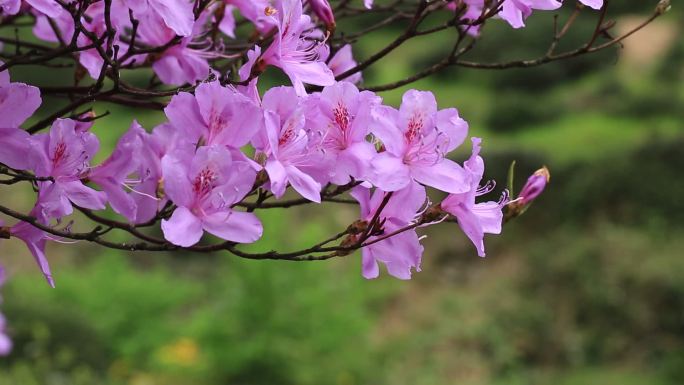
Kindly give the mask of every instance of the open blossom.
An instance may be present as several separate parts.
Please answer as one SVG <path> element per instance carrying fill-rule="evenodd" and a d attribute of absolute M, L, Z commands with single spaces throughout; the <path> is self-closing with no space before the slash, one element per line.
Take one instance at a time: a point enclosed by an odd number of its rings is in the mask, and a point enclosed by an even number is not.
<path fill-rule="evenodd" d="M 233 88 L 221 86 L 218 81 L 203 83 L 196 88 L 194 95 L 182 92 L 174 96 L 165 111 L 170 123 L 189 141 L 196 144 L 212 145 L 216 144 L 223 145 L 236 150 L 249 143 L 252 138 L 261 128 L 263 124 L 261 119 L 262 113 L 258 106 L 251 100 Z"/>
<path fill-rule="evenodd" d="M 385 264 L 390 275 L 402 279 L 410 279 L 412 268 L 419 272 L 423 249 L 415 230 L 408 230 L 391 237 L 368 246 L 362 249 L 362 275 L 368 279 L 376 278 L 379 274 L 379 267 L 378 262 Z M 381 212 L 379 219 L 384 222 L 383 229 L 385 234 L 389 234 L 410 224 L 416 217 L 418 212 L 425 203 L 426 199 L 426 193 L 425 188 L 414 181 L 403 189 L 393 193 L 387 204 Z M 375 215 L 387 193 L 378 189 L 371 195 L 370 190 L 359 185 L 352 191 L 352 195 L 360 204 L 362 220 L 371 221 Z M 369 238 L 367 242 L 371 242 L 378 237 L 373 236 Z"/>
<path fill-rule="evenodd" d="M 324 161 L 323 155 L 319 150 L 315 138 L 310 137 L 305 127 L 306 121 L 302 103 L 297 103 L 298 96 L 292 87 L 278 87 L 270 90 L 264 95 L 263 104 L 265 111 L 265 140 L 261 139 L 260 151 L 266 155 L 267 159 L 264 167 L 269 176 L 270 188 L 276 197 L 282 197 L 288 184 L 304 197 L 315 202 L 320 202 L 320 196 L 321 184 L 306 172 L 321 166 Z"/>
<path fill-rule="evenodd" d="M 322 86 L 332 85 L 335 81 L 333 73 L 321 58 L 321 53 L 325 49 L 322 44 L 314 39 L 310 30 L 311 22 L 309 16 L 302 13 L 302 5 L 301 0 L 282 0 L 277 3 L 277 10 L 267 6 L 266 11 L 276 21 L 277 31 L 271 44 L 264 52 L 259 55 L 260 50 L 253 50 L 248 63 L 242 70 L 240 74 L 244 81 L 249 72 L 253 72 L 253 65 L 261 71 L 267 64 L 281 68 L 290 79 L 295 89 L 299 95 L 306 95 L 304 83 Z"/>
<path fill-rule="evenodd" d="M 525 26 L 524 20 L 531 15 L 533 10 L 554 10 L 559 8 L 563 4 L 559 1 L 555 0 L 506 0 L 503 4 L 499 16 L 510 24 L 514 28 L 520 28 Z"/>
<path fill-rule="evenodd" d="M 172 30 L 179 36 L 187 36 L 191 35 L 194 24 L 193 2 L 185 0 L 123 0 L 126 6 L 132 10 L 134 17 L 141 19 L 148 15 L 153 14 L 159 15 L 166 26 Z"/>
<path fill-rule="evenodd" d="M 70 13 L 54 0 L 29 0 L 25 1 L 32 7 L 30 12 L 34 15 L 36 22 L 33 28 L 33 34 L 38 38 L 45 41 L 57 43 L 62 42 L 66 43 L 70 42 L 75 31 L 75 26 L 73 18 Z"/>
<path fill-rule="evenodd" d="M 58 118 L 47 133 L 31 135 L 19 127 L 41 104 L 39 89 L 20 83 L 10 83 L 8 72 L 0 73 L 0 164 L 34 173 L 38 199 L 30 215 L 36 222 L 21 222 L 2 231 L 25 243 L 51 286 L 55 286 L 45 253 L 46 241 L 54 239 L 47 228 L 73 212 L 73 206 L 102 211 L 108 205 L 132 224 L 151 224 L 160 219 L 165 240 L 183 248 L 198 244 L 206 232 L 229 242 L 251 243 L 263 236 L 262 224 L 253 213 L 240 210 L 240 203 L 257 187 L 270 191 L 278 199 L 290 188 L 312 202 L 322 202 L 321 191 L 333 191 L 332 186 L 358 182 L 351 194 L 361 205 L 361 220 L 368 223 L 382 210 L 373 233 L 365 242 L 375 242 L 361 250 L 363 277 L 377 278 L 382 264 L 391 276 L 409 280 L 413 271 L 420 271 L 423 248 L 415 229 L 392 234 L 419 219 L 427 201 L 427 186 L 450 193 L 440 207 L 457 218 L 460 226 L 484 257 L 483 234 L 501 231 L 501 210 L 506 201 L 477 203 L 476 197 L 491 191 L 492 185 L 480 186 L 484 170 L 478 139 L 473 139 L 473 154 L 463 167 L 446 156 L 466 139 L 468 126 L 456 109 L 439 110 L 431 92 L 406 91 L 399 109 L 381 105 L 382 99 L 371 91 L 361 91 L 353 84 L 362 80 L 360 71 L 337 83 L 334 78 L 356 67 L 351 45 L 341 46 L 331 58 L 326 35 L 303 11 L 303 4 L 332 31 L 336 22 L 328 0 L 227 0 L 211 3 L 196 20 L 192 0 L 112 0 L 110 11 L 119 58 L 128 51 L 132 26 L 129 10 L 138 21 L 135 40 L 142 47 L 166 47 L 157 51 L 128 58 L 121 70 L 134 62 L 151 66 L 162 83 L 173 85 L 197 84 L 193 91 L 176 93 L 164 111 L 169 120 L 148 133 L 135 121 L 105 161 L 94 167 L 90 165 L 100 143 L 90 130 L 93 122 Z M 219 80 L 200 83 L 211 75 L 210 59 L 226 57 L 209 21 L 231 37 L 235 37 L 235 10 L 254 23 L 259 44 L 247 53 L 247 62 L 240 70 L 241 86 L 223 86 Z M 56 0 L 27 0 L 27 8 L 36 18 L 35 34 L 42 39 L 54 42 L 72 38 L 75 20 Z M 505 0 L 500 15 L 513 25 L 521 25 L 533 9 L 548 9 L 561 3 L 555 0 Z M 84 34 L 79 34 L 77 58 L 95 79 L 106 66 L 97 49 L 83 49 L 93 42 Z M 79 23 L 106 43 L 105 2 L 91 3 Z M 279 67 L 291 79 L 292 87 L 273 87 L 261 98 L 257 86 L 258 76 L 268 65 Z M 545 182 L 537 178 L 529 182 L 520 198 L 534 199 Z M 472 14 L 486 5 L 480 0 L 463 0 Z M 305 84 L 324 86 L 321 92 L 306 93 Z M 257 184 L 257 171 L 269 175 L 266 183 L 260 178 Z M 245 155 L 248 145 L 256 151 L 253 157 Z M 0 355 L 3 347 L 1 339 L 4 325 L 0 324 Z M 229 74 L 221 67 L 221 82 Z M 8 0 L 0 0 L 3 11 Z M 370 9 L 372 0 L 363 2 Z"/>
<path fill-rule="evenodd" d="M 140 158 L 137 170 L 134 175 L 135 182 L 131 183 L 132 194 L 128 195 L 135 201 L 135 218 L 127 218 L 134 223 L 141 223 L 151 220 L 167 202 L 166 196 L 163 192 L 163 178 L 161 161 L 166 154 L 184 146 L 187 151 L 193 150 L 196 146 L 189 142 L 181 140 L 178 131 L 167 122 L 156 127 L 149 133 L 141 130 L 138 134 L 141 141 L 141 146 L 139 154 Z"/>
<path fill-rule="evenodd" d="M 525 20 L 532 14 L 534 10 L 555 10 L 559 8 L 564 4 L 559 0 L 504 0 L 501 5 L 501 9 L 498 15 L 502 19 L 509 23 L 514 28 L 521 28 L 525 26 Z M 485 0 L 457 0 L 452 2 L 447 6 L 451 9 L 457 9 L 462 3 L 467 6 L 465 13 L 462 17 L 464 19 L 473 20 L 477 19 L 481 15 L 488 5 Z M 583 4 L 595 9 L 602 9 L 604 0 L 578 0 Z M 471 33 L 478 33 L 480 26 L 475 26 L 467 31 Z"/>
<path fill-rule="evenodd" d="M 155 55 L 152 67 L 155 73 L 164 84 L 179 86 L 185 84 L 192 84 L 205 79 L 209 76 L 210 70 L 208 59 L 221 56 L 218 52 L 213 52 L 205 48 L 209 43 L 205 42 L 201 36 L 203 32 L 203 24 L 206 20 L 208 14 L 204 13 L 192 29 L 190 33 L 180 40 L 179 44 L 174 45 Z M 176 37 L 176 33 L 165 25 L 160 15 L 155 13 L 144 14 L 138 32 L 139 41 L 151 46 L 163 46 Z"/>
<path fill-rule="evenodd" d="M 9 71 L 2 71 L 0 74 L 0 128 L 14 128 L 18 127 L 36 111 L 42 103 L 39 88 L 22 83 L 14 82 L 10 82 Z M 0 65 L 2 65 L 3 61 L 0 61 Z"/>
<path fill-rule="evenodd" d="M 336 77 L 357 66 L 357 63 L 353 57 L 351 45 L 347 44 L 339 49 L 328 62 L 328 66 Z M 352 75 L 347 77 L 343 80 L 356 84 L 360 83 L 362 79 L 362 75 L 360 71 Z"/>
<path fill-rule="evenodd" d="M 32 168 L 33 160 L 30 156 L 26 156 L 31 152 L 31 136 L 24 130 L 16 128 L 0 128 L 0 163 L 12 168 L 20 170 L 24 170 Z"/>
<path fill-rule="evenodd" d="M 243 243 L 252 243 L 262 236 L 262 225 L 256 216 L 252 213 L 237 211 L 230 207 L 241 200 L 251 190 L 256 174 L 252 167 L 245 162 L 231 161 L 231 154 L 224 146 L 201 146 L 194 155 L 189 151 L 180 150 L 166 155 L 162 161 L 165 193 L 177 206 L 170 218 L 161 222 L 165 238 L 170 242 L 179 246 L 188 247 L 197 243 L 205 231 L 226 240 Z"/>
<path fill-rule="evenodd" d="M 325 87 L 321 93 L 308 97 L 307 104 L 311 107 L 306 110 L 311 117 L 311 133 L 320 137 L 322 150 L 331 165 L 329 176 L 330 181 L 340 185 L 348 183 L 351 177 L 361 181 L 369 175 L 369 164 L 376 154 L 374 146 L 366 140 L 372 124 L 372 114 L 374 110 L 380 103 L 381 99 L 370 91 L 359 91 L 353 84 L 346 82 L 339 82 L 332 86 Z"/>
<path fill-rule="evenodd" d="M 236 39 L 235 30 L 237 26 L 235 17 L 234 13 L 235 7 L 234 5 L 224 5 L 222 13 L 217 13 L 215 17 L 221 17 L 218 26 L 219 30 L 232 39 Z"/>
<path fill-rule="evenodd" d="M 479 35 L 482 25 L 478 24 L 474 25 L 474 21 L 478 20 L 483 14 L 485 3 L 481 0 L 453 0 L 447 4 L 446 8 L 453 11 L 461 10 L 465 5 L 465 8 L 460 15 L 461 22 L 459 27 L 470 35 L 476 37 Z"/>
<path fill-rule="evenodd" d="M 108 201 L 114 211 L 122 215 L 131 221 L 135 220 L 137 207 L 134 197 L 125 190 L 128 186 L 127 179 L 133 173 L 138 170 L 141 158 L 140 153 L 142 150 L 142 140 L 141 135 L 144 131 L 137 122 L 133 122 L 127 133 L 122 136 L 111 155 L 101 164 L 91 169 L 88 174 L 88 179 L 100 186 L 105 193 Z"/>
<path fill-rule="evenodd" d="M 236 7 L 244 18 L 250 21 L 256 28 L 259 33 L 263 34 L 267 33 L 276 26 L 277 22 L 274 18 L 266 15 L 265 10 L 272 5 L 270 0 L 224 0 L 227 5 Z M 228 7 L 225 11 L 228 12 Z"/>
<path fill-rule="evenodd" d="M 477 138 L 472 138 L 473 149 L 471 157 L 463 164 L 468 174 L 468 180 L 470 188 L 468 192 L 457 194 L 451 194 L 439 204 L 443 210 L 456 217 L 458 224 L 475 246 L 479 256 L 485 257 L 484 238 L 484 233 L 499 234 L 501 230 L 503 217 L 502 208 L 508 202 L 505 193 L 499 202 L 490 201 L 482 203 L 476 203 L 476 197 L 489 193 L 495 185 L 489 183 L 481 187 L 480 183 L 484 173 L 484 160 L 479 156 L 481 139 Z"/>
<path fill-rule="evenodd" d="M 521 28 L 525 26 L 524 22 L 526 18 L 530 16 L 534 10 L 555 10 L 562 6 L 561 2 L 557 0 L 504 0 L 501 5 L 501 9 L 498 15 L 507 22 L 514 28 Z M 449 5 L 451 9 L 457 9 L 461 4 L 465 4 L 467 7 L 462 18 L 469 20 L 475 20 L 480 17 L 490 4 L 484 0 L 457 0 Z M 476 34 L 479 30 L 480 26 L 475 26 L 473 30 L 469 29 L 469 32 Z"/>
<path fill-rule="evenodd" d="M 604 0 L 579 0 L 581 3 L 592 8 L 597 9 L 597 10 L 602 8 L 604 4 Z"/>
<path fill-rule="evenodd" d="M 19 0 L 0 0 L 0 13 L 8 15 L 13 15 L 17 14 L 20 10 L 21 6 L 21 1 Z"/>
<path fill-rule="evenodd" d="M 32 159 L 28 155 L 31 149 L 31 140 L 28 132 L 17 128 L 36 111 L 42 102 L 38 88 L 22 83 L 10 82 L 8 71 L 2 71 L 0 75 L 0 162 L 12 168 L 24 170 L 32 167 Z"/>
<path fill-rule="evenodd" d="M 55 0 L 25 0 L 25 2 L 35 10 L 41 13 L 46 15 L 51 18 L 57 17 L 60 13 L 65 12 L 64 8 Z M 64 3 L 70 3 L 74 0 L 68 0 Z"/>
<path fill-rule="evenodd" d="M 335 28 L 335 18 L 331 7 L 328 0 L 307 0 L 313 12 L 319 19 L 325 23 L 328 30 L 333 32 Z"/>
<path fill-rule="evenodd" d="M 125 55 L 129 49 L 129 44 L 120 38 L 122 33 L 127 29 L 131 29 L 132 25 L 130 21 L 128 10 L 121 1 L 112 1 L 110 11 L 110 20 L 115 30 L 114 43 L 119 47 L 118 52 L 119 57 Z M 85 28 L 97 36 L 104 36 L 106 32 L 105 7 L 104 2 L 97 2 L 89 6 L 85 13 L 87 17 L 86 16 L 82 22 Z M 88 72 L 91 77 L 95 79 L 99 77 L 103 67 L 104 61 L 96 47 L 80 52 L 79 57 L 79 62 Z M 78 45 L 83 48 L 93 43 L 87 35 L 81 33 L 78 37 Z M 134 60 L 141 63 L 144 59 L 144 56 L 137 56 L 126 59 L 123 64 L 126 65 L 131 64 Z M 48 23 L 44 28 L 51 28 Z M 106 47 L 106 42 L 103 42 L 103 48 Z M 67 12 L 67 17 L 72 18 Z M 69 36 L 68 32 L 64 32 Z"/>
<path fill-rule="evenodd" d="M 105 209 L 106 194 L 83 185 L 81 179 L 87 176 L 89 169 L 89 162 L 100 146 L 96 136 L 89 132 L 76 132 L 76 122 L 70 119 L 58 119 L 53 124 L 48 134 L 36 134 L 33 138 L 35 142 L 35 156 L 36 160 L 35 173 L 37 177 L 49 177 L 53 180 L 39 182 L 39 197 L 40 205 L 49 218 L 58 218 L 68 215 L 73 211 L 72 202 L 82 207 L 92 209 Z"/>
<path fill-rule="evenodd" d="M 45 253 L 45 249 L 47 241 L 47 234 L 42 230 L 26 222 L 20 221 L 9 229 L 10 235 L 24 242 L 50 286 L 54 287 L 55 285 L 47 258 Z M 49 225 L 49 219 L 44 215 L 39 201 L 28 215 L 35 217 L 38 223 L 47 226 Z"/>
<path fill-rule="evenodd" d="M 373 161 L 374 175 L 371 181 L 385 191 L 395 191 L 403 188 L 413 180 L 449 193 L 462 193 L 468 191 L 467 174 L 457 163 L 448 159 L 445 155 L 460 145 L 468 134 L 468 124 L 459 115 L 456 109 L 437 110 L 437 103 L 432 93 L 410 90 L 404 94 L 399 111 L 386 106 L 375 115 L 381 124 L 376 125 L 373 132 L 382 142 L 385 151 L 380 153 Z"/>

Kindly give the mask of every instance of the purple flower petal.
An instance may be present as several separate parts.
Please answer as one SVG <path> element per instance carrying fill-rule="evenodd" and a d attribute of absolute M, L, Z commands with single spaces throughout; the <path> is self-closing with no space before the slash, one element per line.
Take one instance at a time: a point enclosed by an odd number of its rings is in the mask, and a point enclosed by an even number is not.
<path fill-rule="evenodd" d="M 259 239 L 263 233 L 263 228 L 261 223 L 257 217 L 252 213 L 232 211 L 226 212 L 217 212 L 204 218 L 203 223 L 204 229 L 210 233 L 225 240 L 243 243 L 252 243 Z"/>
<path fill-rule="evenodd" d="M 189 247 L 199 242 L 203 234 L 202 223 L 191 211 L 184 207 L 178 207 L 173 213 L 169 220 L 162 220 L 161 226 L 165 239 L 174 244 L 183 247 Z"/>

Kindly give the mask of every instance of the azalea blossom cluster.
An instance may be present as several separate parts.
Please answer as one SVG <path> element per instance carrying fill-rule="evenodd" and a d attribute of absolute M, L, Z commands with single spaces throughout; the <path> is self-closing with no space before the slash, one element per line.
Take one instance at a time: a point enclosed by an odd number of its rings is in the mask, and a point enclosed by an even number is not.
<path fill-rule="evenodd" d="M 169 215 L 160 217 L 164 239 L 175 246 L 194 247 L 206 232 L 232 243 L 252 243 L 262 236 L 262 224 L 255 213 L 239 209 L 239 204 L 258 188 L 279 200 L 289 187 L 310 202 L 321 203 L 325 185 L 348 186 L 361 207 L 361 218 L 370 224 L 376 214 L 383 224 L 364 236 L 363 242 L 372 242 L 376 236 L 411 226 L 427 208 L 426 186 L 451 194 L 440 207 L 455 216 L 466 234 L 473 241 L 480 256 L 484 256 L 483 233 L 500 233 L 505 196 L 497 202 L 476 203 L 476 197 L 491 192 L 493 184 L 481 185 L 484 167 L 480 153 L 480 139 L 472 138 L 473 156 L 462 166 L 446 157 L 466 140 L 469 127 L 455 108 L 439 110 L 431 92 L 407 91 L 399 110 L 382 104 L 381 97 L 371 92 L 358 90 L 351 82 L 338 82 L 316 93 L 298 95 L 295 87 L 274 87 L 262 97 L 212 80 L 196 86 L 194 94 L 182 92 L 174 96 L 165 110 L 168 121 L 148 132 L 134 121 L 108 158 L 97 166 L 90 163 L 98 151 L 99 141 L 90 129 L 93 124 L 71 119 L 56 119 L 48 132 L 31 135 L 17 126 L 41 104 L 36 88 L 18 83 L 7 83 L 8 100 L 18 99 L 11 120 L 4 122 L 0 142 L 0 162 L 15 171 L 36 176 L 37 201 L 30 215 L 42 226 L 49 227 L 73 213 L 75 207 L 90 210 L 104 210 L 108 205 L 132 226 L 154 220 L 167 207 Z M 368 278 L 378 277 L 378 261 L 387 265 L 390 274 L 403 279 L 410 278 L 412 269 L 419 270 L 422 250 L 416 230 L 410 229 L 363 248 L 363 275 Z M 44 247 L 51 234 L 25 220 L 5 229 L 5 233 L 26 243 L 51 286 L 53 282 Z M 251 158 L 243 149 L 255 149 Z"/>
<path fill-rule="evenodd" d="M 558 10 L 564 3 L 559 0 L 506 0 L 500 1 L 478 0 L 457 0 L 449 3 L 448 8 L 453 10 L 462 9 L 461 17 L 466 20 L 475 21 L 479 19 L 485 14 L 493 10 L 499 18 L 505 21 L 513 28 L 521 28 L 525 26 L 525 20 L 536 10 Z M 580 4 L 598 10 L 603 7 L 604 0 L 578 0 Z M 470 32 L 477 33 L 479 27 L 470 23 L 465 23 L 466 28 L 472 28 Z"/>
<path fill-rule="evenodd" d="M 330 195 L 331 186 L 344 186 L 360 204 L 364 221 L 370 226 L 345 241 L 363 249 L 364 277 L 378 276 L 378 261 L 386 264 L 391 275 L 409 279 L 412 269 L 419 270 L 422 248 L 414 228 L 402 230 L 424 220 L 427 203 L 426 186 L 450 195 L 437 207 L 453 216 L 474 244 L 479 255 L 484 256 L 483 233 L 499 233 L 506 196 L 495 202 L 476 203 L 476 197 L 491 192 L 494 183 L 481 184 L 483 173 L 479 139 L 472 139 L 472 157 L 462 165 L 450 160 L 447 155 L 465 141 L 469 128 L 456 109 L 439 110 L 431 92 L 407 91 L 399 108 L 383 105 L 380 95 L 357 89 L 361 72 L 347 73 L 358 67 L 349 45 L 337 46 L 333 56 L 327 40 L 336 28 L 333 7 L 325 0 L 277 0 L 206 2 L 141 0 L 64 1 L 58 0 L 3 1 L 2 13 L 12 18 L 26 14 L 34 19 L 33 35 L 48 42 L 73 45 L 78 63 L 101 87 L 105 76 L 120 81 L 120 71 L 148 64 L 164 85 L 196 84 L 189 91 L 176 92 L 164 109 L 168 121 L 148 132 L 134 121 L 109 157 L 99 165 L 91 164 L 100 144 L 91 128 L 96 117 L 91 112 L 69 117 L 56 116 L 48 132 L 31 132 L 19 127 L 41 107 L 41 91 L 38 87 L 9 81 L 9 70 L 0 72 L 0 161 L 10 177 L 31 181 L 38 196 L 28 217 L 2 229 L 3 238 L 16 237 L 27 245 L 50 284 L 54 285 L 45 251 L 46 242 L 72 232 L 69 226 L 53 232 L 76 208 L 89 214 L 109 207 L 125 219 L 126 226 L 160 222 L 164 238 L 151 243 L 189 248 L 195 246 L 206 232 L 233 244 L 254 242 L 262 236 L 262 224 L 245 199 L 258 193 L 259 199 L 283 197 L 289 187 L 307 201 L 318 203 Z M 562 4 L 554 0 L 444 1 L 444 10 L 461 12 L 461 20 L 498 16 L 517 28 L 533 9 L 556 9 Z M 236 13 L 252 24 L 257 34 L 270 39 L 239 53 L 230 54 L 212 34 L 220 33 L 227 38 L 236 38 Z M 268 65 L 278 67 L 289 77 L 293 86 L 272 88 L 261 97 L 256 82 Z M 213 59 L 233 59 L 245 56 L 245 63 L 224 75 L 209 64 Z M 129 228 L 129 232 L 148 242 L 151 238 Z M 375 236 L 394 232 L 398 234 L 374 242 Z M 226 79 L 229 73 L 240 81 L 233 86 Z M 581 1 L 592 7 L 601 7 L 600 1 Z M 365 0 L 364 6 L 371 10 L 374 2 Z M 312 93 L 306 85 L 323 87 Z"/>
<path fill-rule="evenodd" d="M 245 53 L 251 64 L 240 69 L 239 76 L 244 81 L 260 74 L 268 64 L 281 68 L 290 78 L 299 95 L 304 93 L 304 83 L 322 86 L 333 85 L 336 77 L 355 67 L 350 45 L 341 45 L 331 57 L 330 45 L 324 43 L 336 26 L 333 8 L 327 0 L 234 0 L 212 1 L 166 0 L 107 0 L 91 1 L 79 0 L 4 0 L 0 5 L 3 15 L 14 17 L 26 14 L 35 19 L 33 34 L 42 41 L 65 44 L 71 41 L 80 64 L 93 79 L 100 79 L 114 60 L 120 68 L 132 68 L 149 65 L 163 84 L 179 86 L 205 80 L 212 71 L 211 62 L 217 59 L 241 58 Z M 524 21 L 535 10 L 556 10 L 564 4 L 559 0 L 453 0 L 436 2 L 446 12 L 457 12 L 460 19 L 460 27 L 476 35 L 487 18 L 502 18 L 514 28 L 524 27 Z M 225 42 L 236 37 L 236 13 L 252 24 L 260 36 L 273 36 L 273 42 L 264 50 L 258 45 L 247 52 L 238 51 L 227 48 Z M 598 10 L 603 6 L 603 0 L 579 0 L 581 4 Z M 360 81 L 360 71 L 344 76 L 349 82 Z M 364 6 L 369 10 L 373 8 L 373 0 L 364 0 Z M 211 39 L 219 33 L 223 36 L 221 40 Z M 316 21 L 320 21 L 325 28 L 318 28 Z M 310 11 L 311 17 L 303 11 Z"/>
<path fill-rule="evenodd" d="M 243 258 L 303 261 L 342 257 L 361 249 L 362 276 L 377 278 L 383 265 L 389 275 L 406 280 L 421 267 L 423 240 L 419 229 L 441 223 L 460 228 L 479 256 L 485 257 L 484 234 L 500 234 L 503 222 L 522 214 L 550 181 L 546 168 L 535 173 L 514 200 L 505 189 L 494 196 L 495 182 L 485 180 L 481 138 L 470 137 L 468 124 L 455 108 L 439 109 L 434 95 L 429 91 L 406 90 L 399 106 L 384 104 L 379 92 L 405 86 L 448 67 L 491 68 L 529 67 L 593 52 L 614 46 L 664 12 L 667 1 L 660 1 L 654 17 L 624 35 L 599 43 L 613 24 L 604 22 L 606 6 L 602 0 L 579 0 L 576 13 L 587 7 L 603 10 L 594 33 L 586 44 L 572 51 L 556 53 L 556 45 L 577 17 L 573 15 L 555 35 L 546 55 L 538 59 L 500 63 L 480 63 L 464 60 L 489 20 L 500 19 L 519 29 L 534 10 L 556 10 L 570 0 L 399 0 L 394 2 L 306 0 L 0 0 L 0 28 L 29 29 L 34 39 L 0 37 L 0 190 L 19 183 L 35 193 L 31 209 L 21 213 L 0 203 L 0 239 L 18 240 L 28 248 L 51 287 L 55 285 L 45 250 L 49 242 L 90 242 L 109 248 L 134 251 L 228 252 Z M 358 205 L 358 219 L 339 233 L 308 248 L 294 251 L 246 252 L 239 245 L 258 241 L 264 235 L 259 210 L 325 203 Z M 362 72 L 410 39 L 441 32 L 453 33 L 455 43 L 443 60 L 402 80 L 372 87 L 363 84 Z M 97 124 L 108 115 L 95 113 L 98 101 L 164 112 L 164 122 L 156 127 L 143 127 L 133 118 L 111 153 L 101 155 Z M 16 66 L 74 67 L 72 83 L 56 86 L 11 81 L 10 74 Z M 406 29 L 397 39 L 361 61 L 354 57 L 353 46 L 363 35 L 399 22 Z M 339 31 L 338 20 L 367 13 L 379 19 L 362 31 Z M 287 76 L 287 84 L 264 89 L 263 74 L 275 70 Z M 0 355 L 12 348 L 0 314 Z M 53 113 L 45 95 L 69 101 Z M 432 15 L 449 16 L 449 21 L 437 26 L 424 24 Z M 77 232 L 74 220 L 95 223 L 91 231 Z M 452 152 L 463 145 L 471 155 L 456 162 Z M 119 243 L 110 234 L 126 234 L 132 241 Z M 147 86 L 141 86 L 140 75 L 148 76 Z M 4 270 L 0 270 L 0 286 L 4 280 Z"/>

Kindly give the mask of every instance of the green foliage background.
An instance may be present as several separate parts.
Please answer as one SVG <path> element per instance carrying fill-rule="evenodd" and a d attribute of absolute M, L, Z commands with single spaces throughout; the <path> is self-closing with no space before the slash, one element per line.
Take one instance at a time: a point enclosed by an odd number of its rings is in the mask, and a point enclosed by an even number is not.
<path fill-rule="evenodd" d="M 518 160 L 517 186 L 540 165 L 547 164 L 554 174 L 548 190 L 527 214 L 506 227 L 503 236 L 487 239 L 488 257 L 480 260 L 459 229 L 445 224 L 428 231 L 423 270 L 407 283 L 384 276 L 372 282 L 361 279 L 358 254 L 324 263 L 257 262 L 241 260 L 228 255 L 130 254 L 105 250 L 85 244 L 50 246 L 58 289 L 51 290 L 43 282 L 27 252 L 13 242 L 3 242 L 1 259 L 12 270 L 11 282 L 3 289 L 4 308 L 17 349 L 0 363 L 0 385 L 183 384 L 276 384 L 280 385 L 359 384 L 425 385 L 458 384 L 679 384 L 684 382 L 684 177 L 684 41 L 675 39 L 667 53 L 642 68 L 622 59 L 620 49 L 533 69 L 492 72 L 452 69 L 412 86 L 434 91 L 443 107 L 456 106 L 471 125 L 472 135 L 483 137 L 488 176 L 503 182 L 511 159 Z M 356 219 L 352 208 L 336 207 L 330 210 L 310 209 L 260 212 L 268 232 L 254 249 L 288 249 L 306 245 Z M 545 49 L 552 28 L 551 14 L 532 17 L 525 31 L 512 31 L 501 23 L 493 23 L 472 60 L 501 60 L 532 57 Z M 450 32 L 403 47 L 365 75 L 367 85 L 391 82 L 436 60 Z M 130 110 L 98 104 L 99 111 L 109 110 L 113 113 L 96 126 L 109 149 L 134 117 Z M 363 58 L 393 37 L 392 30 L 364 39 L 357 54 Z M 48 83 L 61 75 L 28 69 L 12 73 L 14 79 Z M 588 16 L 562 46 L 577 44 L 589 34 L 594 16 Z M 662 20 L 680 36 L 684 17 L 676 10 Z M 148 128 L 163 118 L 152 113 L 136 116 Z M 641 1 L 620 9 L 628 15 L 648 8 Z M 404 89 L 383 94 L 387 102 L 397 105 Z M 27 194 L 13 194 L 18 207 L 31 205 Z M 58 102 L 47 100 L 44 115 Z M 470 149 L 465 148 L 456 158 L 463 159 Z"/>

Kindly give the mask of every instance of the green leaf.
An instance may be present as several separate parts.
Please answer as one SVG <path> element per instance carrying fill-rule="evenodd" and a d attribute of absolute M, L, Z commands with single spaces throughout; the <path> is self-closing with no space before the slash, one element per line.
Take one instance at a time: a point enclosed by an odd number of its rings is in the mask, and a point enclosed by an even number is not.
<path fill-rule="evenodd" d="M 514 186 L 514 176 L 516 161 L 514 160 L 510 163 L 507 180 L 507 187 L 509 191 L 511 197 L 515 197 Z"/>

